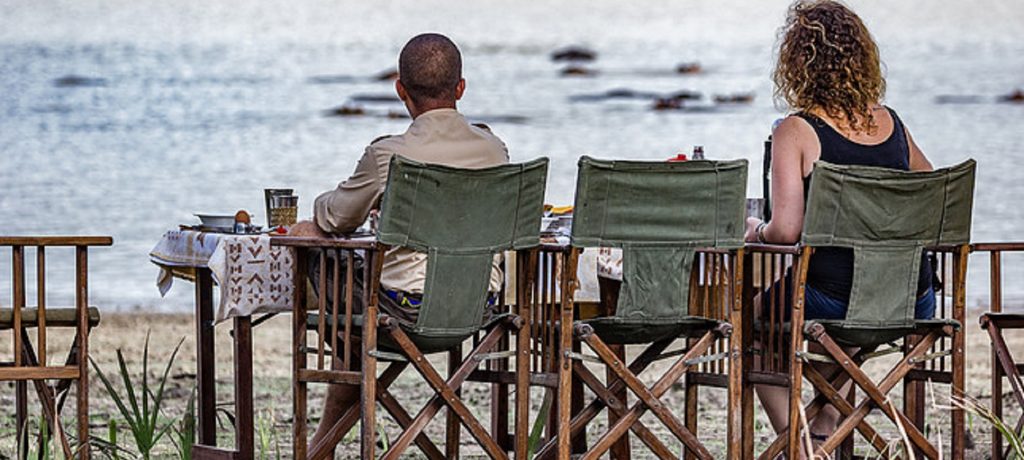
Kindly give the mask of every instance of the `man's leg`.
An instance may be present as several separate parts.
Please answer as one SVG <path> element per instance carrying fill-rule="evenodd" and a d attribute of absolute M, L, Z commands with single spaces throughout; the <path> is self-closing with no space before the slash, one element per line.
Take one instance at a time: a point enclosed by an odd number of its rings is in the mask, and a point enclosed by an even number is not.
<path fill-rule="evenodd" d="M 335 424 L 351 407 L 360 403 L 361 391 L 359 385 L 328 384 L 322 416 L 311 442 L 315 446 L 324 438 Z M 401 305 L 389 296 L 379 293 L 378 298 L 378 307 L 381 314 L 386 314 L 405 322 L 416 322 L 419 310 Z M 355 256 L 354 260 L 353 301 L 353 314 L 362 314 L 364 302 L 363 269 L 363 259 Z M 313 283 L 314 291 L 318 293 L 326 290 L 328 311 L 332 313 L 334 306 L 333 289 L 324 289 L 319 286 L 319 272 L 320 262 L 318 257 L 312 257 L 308 270 Z M 348 270 L 346 258 L 343 253 L 338 265 L 340 286 L 339 291 L 341 298 L 345 298 L 345 278 Z M 352 346 L 350 361 L 354 372 L 362 369 L 360 347 Z M 334 254 L 328 253 L 327 276 L 328 283 L 333 282 Z M 341 359 L 331 367 L 335 370 L 340 370 Z M 352 335 L 356 335 L 360 332 L 356 330 Z M 338 308 L 344 308 L 343 304 Z"/>
<path fill-rule="evenodd" d="M 328 384 L 321 420 L 311 441 L 311 445 L 315 446 L 326 437 L 329 431 L 349 408 L 359 404 L 360 390 L 359 385 Z M 358 352 L 353 351 L 353 370 L 361 370 L 361 362 L 358 358 Z M 340 360 L 332 367 L 336 370 L 340 370 Z"/>
<path fill-rule="evenodd" d="M 328 384 L 321 419 L 311 441 L 311 445 L 315 446 L 325 438 L 330 430 L 349 408 L 359 403 L 360 391 L 359 385 Z M 334 304 L 332 283 L 334 278 L 335 253 L 328 253 L 327 263 L 326 286 L 320 286 L 320 257 L 310 257 L 307 271 L 312 282 L 314 292 L 318 297 L 322 292 L 327 298 L 327 312 L 333 312 Z M 362 276 L 363 264 L 361 258 L 355 256 L 354 263 L 355 267 L 353 288 L 353 313 L 359 315 L 362 311 L 364 293 Z M 339 291 L 342 302 L 345 296 L 346 275 L 348 271 L 347 258 L 343 252 L 338 264 L 339 270 L 338 278 L 341 284 Z M 350 361 L 353 371 L 361 370 L 361 358 L 359 348 L 354 346 L 351 351 Z M 332 370 L 341 370 L 342 359 L 332 360 Z M 345 305 L 338 305 L 343 309 Z"/>

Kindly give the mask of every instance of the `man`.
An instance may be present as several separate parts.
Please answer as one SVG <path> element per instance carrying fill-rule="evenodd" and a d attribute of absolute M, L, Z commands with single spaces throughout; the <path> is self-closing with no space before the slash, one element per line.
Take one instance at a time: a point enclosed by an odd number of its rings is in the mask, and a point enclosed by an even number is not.
<path fill-rule="evenodd" d="M 456 103 L 464 94 L 465 82 L 461 74 L 461 55 L 455 44 L 445 36 L 437 34 L 422 34 L 411 39 L 402 50 L 399 59 L 399 76 L 394 87 L 414 121 L 404 134 L 377 138 L 366 149 L 353 174 L 335 189 L 321 194 L 315 201 L 313 222 L 304 222 L 293 227 L 291 234 L 297 236 L 324 236 L 350 233 L 364 222 L 372 210 L 378 208 L 387 180 L 390 158 L 397 154 L 417 161 L 464 168 L 483 168 L 509 163 L 506 145 L 483 125 L 470 125 L 456 109 Z M 380 311 L 404 321 L 415 321 L 419 301 L 422 297 L 426 271 L 426 255 L 402 248 L 395 248 L 385 255 L 380 283 L 382 288 L 379 304 Z M 324 438 L 330 428 L 350 406 L 358 403 L 359 391 L 355 386 L 329 385 L 323 416 L 312 441 L 314 446 Z M 503 278 L 496 259 L 491 281 L 491 292 L 499 292 Z M 359 296 L 361 289 L 354 289 L 353 294 Z"/>

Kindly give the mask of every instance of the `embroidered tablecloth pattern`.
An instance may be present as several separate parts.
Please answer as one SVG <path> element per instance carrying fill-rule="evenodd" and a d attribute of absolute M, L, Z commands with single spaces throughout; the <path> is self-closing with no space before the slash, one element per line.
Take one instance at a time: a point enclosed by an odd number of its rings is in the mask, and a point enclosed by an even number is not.
<path fill-rule="evenodd" d="M 167 232 L 150 253 L 151 260 L 162 268 L 157 283 L 162 296 L 170 289 L 174 277 L 194 280 L 194 269 L 198 267 L 209 267 L 220 292 L 220 301 L 214 318 L 218 322 L 235 317 L 263 313 L 290 311 L 292 303 L 292 274 L 294 259 L 290 250 L 270 246 L 270 238 L 265 235 L 239 235 L 182 230 Z"/>

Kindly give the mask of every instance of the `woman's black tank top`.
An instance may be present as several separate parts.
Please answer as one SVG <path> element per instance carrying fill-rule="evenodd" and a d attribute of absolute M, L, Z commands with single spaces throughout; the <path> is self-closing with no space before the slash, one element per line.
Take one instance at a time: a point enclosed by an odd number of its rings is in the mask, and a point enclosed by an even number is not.
<path fill-rule="evenodd" d="M 796 114 L 809 123 L 816 133 L 821 146 L 820 160 L 835 164 L 872 166 L 883 167 L 908 171 L 910 150 L 903 124 L 894 111 L 886 107 L 893 120 L 893 133 L 884 141 L 875 145 L 860 144 L 847 139 L 818 117 L 805 113 Z M 848 303 L 852 285 L 854 258 L 852 248 L 825 247 L 816 249 L 809 264 L 807 281 L 809 285 L 835 299 Z M 931 285 L 931 266 L 923 256 L 917 294 L 923 294 Z M 810 182 L 810 174 L 804 180 L 804 196 L 806 200 Z"/>

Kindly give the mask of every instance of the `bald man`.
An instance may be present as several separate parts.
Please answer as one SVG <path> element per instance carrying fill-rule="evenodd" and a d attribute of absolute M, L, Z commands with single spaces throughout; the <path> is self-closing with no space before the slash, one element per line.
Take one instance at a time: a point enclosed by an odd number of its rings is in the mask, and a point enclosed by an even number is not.
<path fill-rule="evenodd" d="M 395 154 L 422 162 L 465 168 L 483 168 L 509 163 L 506 145 L 484 125 L 472 125 L 456 110 L 456 104 L 465 91 L 460 51 L 451 40 L 440 34 L 422 34 L 411 39 L 402 49 L 399 59 L 399 77 L 394 87 L 413 120 L 406 133 L 380 137 L 369 144 L 351 176 L 335 188 L 320 195 L 315 201 L 313 222 L 296 225 L 292 230 L 293 235 L 302 236 L 351 233 L 365 221 L 371 211 L 378 208 L 387 180 L 390 159 Z M 394 248 L 385 254 L 380 282 L 382 290 L 378 303 L 381 312 L 405 321 L 415 322 L 426 275 L 426 255 L 403 248 Z M 351 405 L 358 403 L 359 391 L 357 386 L 329 385 L 323 416 L 311 443 L 314 447 L 325 437 L 330 428 Z M 496 257 L 491 280 L 491 292 L 496 293 L 500 290 L 503 277 Z M 361 300 L 362 287 L 357 285 L 352 294 Z M 362 276 L 355 279 L 361 284 Z"/>

